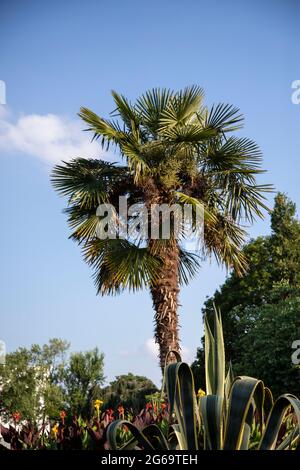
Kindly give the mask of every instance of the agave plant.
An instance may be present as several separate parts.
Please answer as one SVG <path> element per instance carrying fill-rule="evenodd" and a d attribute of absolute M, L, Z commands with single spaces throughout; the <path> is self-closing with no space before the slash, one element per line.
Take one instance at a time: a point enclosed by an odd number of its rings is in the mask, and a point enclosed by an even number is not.
<path fill-rule="evenodd" d="M 251 448 L 259 450 L 289 449 L 299 447 L 300 423 L 300 400 L 293 395 L 287 393 L 274 400 L 271 392 L 259 379 L 243 376 L 234 378 L 230 364 L 225 378 L 225 357 L 222 324 L 220 312 L 215 309 L 212 318 L 205 317 L 205 356 L 206 378 L 206 395 L 197 399 L 195 392 L 193 375 L 189 366 L 181 361 L 180 356 L 176 354 L 177 361 L 166 366 L 164 385 L 170 408 L 170 416 L 174 418 L 170 423 L 169 433 L 166 437 L 157 426 L 151 425 L 139 430 L 131 423 L 119 419 L 110 425 L 107 431 L 108 442 L 111 449 L 118 449 L 116 435 L 119 428 L 126 424 L 133 436 L 121 449 L 166 450 L 176 449 L 185 450 L 247 450 Z M 287 426 L 287 414 L 290 425 Z"/>

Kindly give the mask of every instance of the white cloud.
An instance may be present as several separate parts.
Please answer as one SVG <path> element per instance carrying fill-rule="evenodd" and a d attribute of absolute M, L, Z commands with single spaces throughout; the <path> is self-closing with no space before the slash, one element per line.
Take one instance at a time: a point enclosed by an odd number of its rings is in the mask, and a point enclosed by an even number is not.
<path fill-rule="evenodd" d="M 22 115 L 14 123 L 9 117 L 9 111 L 4 111 L 0 113 L 0 152 L 11 152 L 29 155 L 37 158 L 47 163 L 56 163 L 62 160 L 67 160 L 78 157 L 91 158 L 113 159 L 101 148 L 98 142 L 91 142 L 91 133 L 87 133 L 83 132 L 83 126 L 81 122 L 72 120 L 66 117 L 53 114 L 40 115 L 38 114 Z"/>
<path fill-rule="evenodd" d="M 151 338 L 147 339 L 144 345 L 144 347 L 147 353 L 156 358 L 158 357 L 159 350 L 158 345 L 155 341 L 155 339 L 154 338 Z"/>
<path fill-rule="evenodd" d="M 158 345 L 155 341 L 155 339 L 154 338 L 151 338 L 147 339 L 144 345 L 144 348 L 147 353 L 156 358 L 158 357 L 159 350 Z M 187 347 L 183 345 L 181 345 L 181 356 L 183 361 L 189 363 L 193 362 L 194 355 L 192 351 Z"/>

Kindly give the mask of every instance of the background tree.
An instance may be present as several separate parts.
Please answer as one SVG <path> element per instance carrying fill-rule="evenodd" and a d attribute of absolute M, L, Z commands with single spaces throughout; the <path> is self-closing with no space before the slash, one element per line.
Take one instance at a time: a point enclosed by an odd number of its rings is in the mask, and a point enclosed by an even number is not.
<path fill-rule="evenodd" d="M 225 282 L 205 304 L 203 313 L 209 315 L 212 311 L 214 303 L 222 312 L 225 345 L 227 358 L 233 362 L 235 374 L 253 374 L 260 377 L 270 384 L 271 373 L 273 374 L 272 387 L 276 393 L 284 393 L 287 389 L 297 391 L 296 383 L 299 378 L 297 370 L 291 365 L 291 345 L 293 340 L 300 336 L 299 328 L 300 314 L 298 301 L 300 293 L 300 224 L 296 217 L 296 205 L 282 193 L 278 193 L 275 199 L 275 204 L 271 216 L 271 235 L 253 240 L 245 246 L 244 252 L 249 264 L 249 269 L 242 279 L 233 272 Z M 192 364 L 197 377 L 197 384 L 203 383 L 204 362 L 203 357 L 203 347 L 198 349 L 196 361 Z M 285 383 L 281 377 L 284 371 L 287 371 Z"/>
<path fill-rule="evenodd" d="M 66 400 L 68 408 L 73 415 L 87 417 L 90 415 L 92 400 L 100 397 L 100 386 L 103 385 L 104 379 L 103 366 L 104 368 L 104 356 L 96 347 L 94 350 L 85 352 L 79 352 L 71 354 L 69 362 L 65 372 L 64 384 L 66 388 Z"/>
<path fill-rule="evenodd" d="M 240 319 L 241 327 L 246 333 L 237 338 L 237 345 L 239 349 L 239 362 L 235 361 L 234 366 L 234 371 L 236 375 L 258 376 L 264 381 L 265 385 L 272 389 L 273 394 L 278 396 L 283 393 L 293 393 L 299 396 L 300 390 L 300 370 L 299 365 L 294 365 L 291 358 L 293 341 L 300 339 L 300 290 L 281 286 L 273 288 L 272 293 L 266 304 L 256 307 L 247 307 Z M 240 307 L 236 307 L 239 312 Z"/>
<path fill-rule="evenodd" d="M 105 408 L 111 408 L 116 409 L 120 404 L 128 409 L 132 409 L 135 413 L 139 413 L 144 407 L 146 403 L 145 396 L 157 392 L 157 388 L 150 379 L 130 373 L 126 375 L 121 375 L 116 377 L 116 380 L 112 381 L 109 386 L 103 389 L 103 399 L 105 403 Z"/>
<path fill-rule="evenodd" d="M 37 389 L 40 397 L 43 419 L 47 417 L 51 419 L 58 418 L 59 416 L 59 411 L 64 407 L 65 399 L 65 395 L 64 388 L 62 383 L 66 364 L 66 356 L 71 344 L 62 339 L 54 338 L 55 339 L 50 339 L 48 344 L 45 344 L 41 347 L 36 344 L 31 347 L 32 363 L 37 372 L 36 378 L 37 380 Z"/>
<path fill-rule="evenodd" d="M 273 282 L 281 283 L 285 283 L 291 286 L 300 286 L 300 225 L 299 221 L 296 217 L 296 206 L 284 193 L 278 193 L 275 199 L 275 205 L 271 215 L 271 224 L 272 234 L 270 240 L 271 266 L 270 265 L 271 278 Z"/>
<path fill-rule="evenodd" d="M 51 339 L 48 344 L 41 347 L 38 345 L 32 345 L 30 349 L 24 348 L 20 348 L 15 352 L 7 354 L 5 365 L 0 366 L 0 396 L 3 412 L 6 418 L 11 418 L 13 412 L 18 411 L 23 419 L 32 421 L 43 420 L 44 417 L 54 418 L 59 416 L 59 411 L 64 405 L 64 393 L 60 382 L 62 378 L 62 371 L 64 367 L 64 362 L 65 354 L 69 347 L 68 342 L 58 339 Z"/>
<path fill-rule="evenodd" d="M 17 352 L 6 354 L 6 364 L 0 366 L 0 407 L 3 415 L 8 419 L 12 419 L 13 413 L 19 412 L 22 417 L 33 421 L 40 410 L 40 405 L 39 396 L 37 392 L 36 379 L 36 372 L 32 366 L 31 361 L 31 356 L 30 352 L 24 348 L 20 348 Z"/>
<path fill-rule="evenodd" d="M 22 348 L 7 355 L 5 365 L 0 365 L 0 407 L 3 416 L 7 419 L 11 419 L 14 412 L 20 413 L 22 420 L 28 420 L 34 422 L 40 422 L 47 418 L 58 420 L 61 410 L 65 410 L 69 415 L 73 414 L 78 416 L 89 417 L 93 412 L 93 400 L 102 396 L 101 387 L 104 381 L 103 368 L 104 356 L 96 348 L 91 351 L 73 353 L 67 358 L 70 343 L 60 339 L 50 339 L 49 343 L 42 346 L 35 344 L 28 349 Z"/>
<path fill-rule="evenodd" d="M 149 229 L 147 236 L 151 233 L 151 208 L 156 204 L 166 204 L 169 208 L 175 203 L 182 205 L 190 204 L 195 211 L 189 225 L 195 236 L 199 235 L 199 228 L 195 223 L 195 212 L 198 207 L 204 210 L 204 243 L 198 248 L 203 257 L 213 255 L 228 267 L 233 267 L 239 275 L 245 271 L 246 261 L 241 249 L 245 235 L 239 221 L 252 222 L 255 216 L 262 217 L 262 209 L 266 209 L 263 193 L 269 190 L 270 186 L 257 184 L 256 175 L 260 173 L 261 153 L 257 145 L 249 139 L 236 137 L 230 134 L 242 126 L 243 118 L 236 107 L 220 104 L 209 109 L 204 104 L 204 94 L 201 88 L 192 86 L 178 92 L 156 89 L 146 92 L 133 105 L 123 96 L 113 92 L 116 110 L 112 113 L 115 120 L 104 119 L 86 108 L 81 108 L 79 115 L 103 146 L 114 145 L 126 161 L 124 167 L 99 160 L 77 159 L 55 167 L 52 177 L 54 187 L 63 195 L 69 198 L 67 212 L 72 230 L 72 238 L 81 245 L 85 260 L 93 267 L 98 294 L 118 293 L 127 288 L 134 290 L 149 286 L 155 311 L 155 338 L 159 345 L 160 364 L 163 369 L 168 351 L 179 350 L 178 323 L 178 297 L 180 284 L 188 281 L 198 271 L 199 263 L 197 255 L 184 249 L 184 242 L 187 235 L 187 226 L 182 225 L 179 239 L 174 235 L 174 227 L 169 238 L 164 239 L 159 223 L 159 236 L 156 240 L 140 235 L 101 240 L 96 235 L 108 225 L 106 218 L 97 217 L 96 210 L 100 203 L 112 203 L 116 209 L 114 217 L 121 226 L 124 222 L 117 210 L 119 196 L 126 196 L 129 204 L 143 204 L 148 212 Z"/>

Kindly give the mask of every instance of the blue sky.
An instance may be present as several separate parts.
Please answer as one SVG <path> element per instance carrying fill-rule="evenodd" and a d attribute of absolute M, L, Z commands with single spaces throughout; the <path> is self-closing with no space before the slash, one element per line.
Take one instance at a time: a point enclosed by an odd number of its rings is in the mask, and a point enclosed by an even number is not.
<path fill-rule="evenodd" d="M 290 0 L 238 1 L 135 1 L 32 1 L 2 0 L 0 6 L 0 80 L 4 80 L 7 88 L 6 105 L 0 105 L 1 213 L 0 247 L 1 253 L 1 316 L 0 339 L 4 340 L 9 351 L 35 342 L 42 343 L 53 337 L 61 337 L 71 341 L 73 351 L 97 347 L 105 353 L 105 373 L 109 379 L 128 371 L 149 376 L 158 384 L 160 375 L 152 350 L 153 314 L 148 293 L 124 294 L 118 297 L 96 297 L 90 270 L 84 265 L 78 248 L 67 238 L 68 230 L 62 210 L 65 202 L 55 194 L 49 183 L 49 172 L 53 164 L 63 158 L 82 156 L 114 158 L 90 143 L 76 114 L 82 104 L 106 117 L 113 107 L 110 90 L 115 89 L 133 99 L 148 88 L 163 86 L 177 89 L 195 83 L 205 87 L 207 103 L 228 102 L 238 106 L 247 118 L 242 134 L 256 140 L 263 150 L 265 174 L 261 181 L 274 184 L 277 190 L 285 191 L 300 207 L 299 174 L 299 133 L 300 107 L 291 102 L 291 82 L 300 78 L 299 61 L 299 2 Z M 193 357 L 202 335 L 201 308 L 206 297 L 223 282 L 226 272 L 207 262 L 196 279 L 181 292 L 180 325 L 185 358 Z M 252 236 L 268 232 L 269 219 L 257 223 L 249 230 Z"/>

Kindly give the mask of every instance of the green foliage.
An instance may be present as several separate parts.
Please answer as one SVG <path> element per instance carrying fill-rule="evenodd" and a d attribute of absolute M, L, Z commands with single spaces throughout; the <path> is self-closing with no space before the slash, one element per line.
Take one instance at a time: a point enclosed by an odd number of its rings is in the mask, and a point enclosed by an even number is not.
<path fill-rule="evenodd" d="M 116 380 L 112 381 L 108 387 L 104 388 L 102 396 L 105 403 L 105 408 L 111 408 L 116 409 L 120 403 L 127 409 L 131 409 L 136 413 L 140 410 L 145 407 L 146 401 L 148 400 L 147 396 L 155 393 L 157 389 L 153 382 L 147 378 L 142 376 L 139 376 L 129 373 L 130 374 L 117 376 Z"/>
<path fill-rule="evenodd" d="M 70 346 L 67 342 L 60 339 L 51 339 L 48 344 L 42 346 L 32 345 L 30 349 L 22 348 L 6 356 L 6 364 L 0 367 L 0 394 L 2 415 L 8 420 L 12 419 L 13 413 L 18 412 L 22 420 L 28 420 L 34 423 L 43 421 L 47 419 L 58 419 L 61 410 L 65 410 L 69 413 L 86 416 L 94 415 L 93 400 L 101 396 L 100 387 L 104 382 L 103 367 L 103 354 L 99 353 L 97 348 L 92 351 L 73 353 L 67 361 L 66 355 Z"/>
<path fill-rule="evenodd" d="M 37 384 L 36 380 L 37 376 L 37 372 L 31 363 L 31 356 L 30 352 L 24 348 L 21 348 L 14 353 L 10 353 L 6 355 L 6 364 L 0 366 L 0 372 L 1 408 L 3 408 L 3 413 L 7 415 L 10 419 L 13 413 L 18 412 L 23 416 L 25 416 L 30 420 L 34 420 L 36 416 L 40 411 L 39 400 L 39 394 L 37 388 Z"/>
<path fill-rule="evenodd" d="M 40 401 L 42 405 L 42 413 L 43 417 L 57 418 L 61 409 L 65 406 L 65 396 L 62 384 L 66 362 L 66 355 L 71 344 L 61 339 L 55 338 L 49 340 L 49 343 L 42 346 L 35 344 L 31 347 L 32 361 L 33 366 L 40 373 L 37 377 L 37 387 L 38 393 L 41 393 Z"/>
<path fill-rule="evenodd" d="M 257 307 L 248 307 L 246 315 L 239 315 L 239 307 L 237 307 L 237 316 L 241 316 L 240 328 L 248 333 L 245 335 L 241 335 L 237 340 L 237 345 L 240 350 L 240 361 L 234 365 L 235 372 L 238 374 L 242 372 L 248 375 L 253 375 L 257 374 L 265 382 L 268 387 L 272 387 L 273 394 L 278 395 L 288 390 L 296 395 L 300 395 L 300 371 L 299 366 L 293 365 L 291 360 L 292 348 L 291 350 L 292 342 L 300 338 L 300 291 L 297 296 L 288 296 L 278 301 L 274 304 L 270 303 Z M 282 288 L 276 289 L 278 297 L 283 294 L 287 296 L 287 288 L 282 294 Z M 275 294 L 274 289 L 271 293 Z"/>
<path fill-rule="evenodd" d="M 296 205 L 283 194 L 279 192 L 275 199 L 275 205 L 271 215 L 271 227 L 272 231 L 271 242 L 271 274 L 274 282 L 287 284 L 290 286 L 300 286 L 300 224 L 296 217 Z"/>
<path fill-rule="evenodd" d="M 45 416 L 53 417 L 57 416 L 59 411 L 64 403 L 64 395 L 61 386 L 59 385 L 64 367 L 64 362 L 65 354 L 69 347 L 68 343 L 59 339 L 51 339 L 48 344 L 44 345 L 42 348 L 38 345 L 32 345 L 30 349 L 20 348 L 15 352 L 7 354 L 6 359 L 6 364 L 0 367 L 0 385 L 2 405 L 7 418 L 11 418 L 12 414 L 17 411 L 21 414 L 21 417 L 32 421 L 40 420 Z"/>
<path fill-rule="evenodd" d="M 99 397 L 100 392 L 99 388 L 103 384 L 104 380 L 103 368 L 104 364 L 104 356 L 96 347 L 94 350 L 85 352 L 72 353 L 68 364 L 65 370 L 64 384 L 66 389 L 66 397 L 67 405 L 72 415 L 81 416 L 85 417 L 90 415 L 91 401 Z M 94 392 L 98 389 L 98 394 Z"/>
<path fill-rule="evenodd" d="M 226 351 L 233 364 L 234 370 L 238 372 L 242 370 L 251 375 L 256 370 L 267 384 L 272 384 L 273 389 L 276 394 L 283 393 L 288 389 L 298 394 L 297 382 L 298 372 L 291 367 L 291 345 L 293 340 L 298 338 L 299 324 L 298 301 L 300 294 L 300 224 L 295 215 L 296 211 L 295 205 L 283 193 L 278 193 L 275 199 L 275 204 L 271 216 L 271 235 L 264 237 L 259 237 L 246 245 L 243 252 L 247 258 L 249 266 L 248 272 L 241 278 L 232 273 L 212 298 L 207 300 L 203 311 L 208 314 L 213 312 L 213 304 L 217 305 L 222 312 Z M 204 375 L 203 347 L 197 351 L 197 358 L 192 367 L 195 373 L 197 384 L 202 384 Z M 254 364 L 260 364 L 259 369 L 254 369 Z M 272 311 L 279 319 L 272 318 Z M 284 380 L 279 371 L 285 374 Z M 274 376 L 269 375 L 272 369 Z"/>

